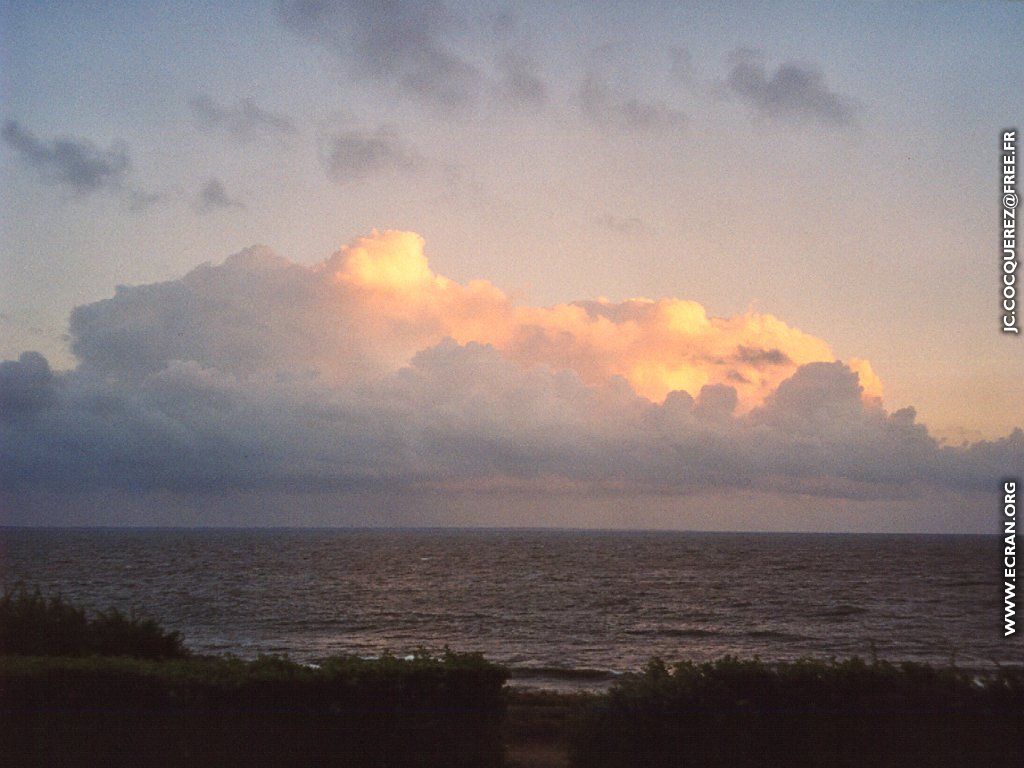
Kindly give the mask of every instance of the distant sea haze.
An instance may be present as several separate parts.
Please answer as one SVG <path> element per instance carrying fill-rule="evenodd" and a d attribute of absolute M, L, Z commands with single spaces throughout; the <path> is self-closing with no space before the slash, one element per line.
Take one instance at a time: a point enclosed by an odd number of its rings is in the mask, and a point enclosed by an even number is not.
<path fill-rule="evenodd" d="M 517 683 L 551 687 L 588 686 L 643 665 L 651 658 L 707 660 L 728 654 L 772 660 L 856 655 L 977 667 L 1024 662 L 1024 645 L 1002 636 L 1000 542 L 997 537 L 880 535 L 653 533 L 496 530 L 54 530 L 0 528 L 0 578 L 6 587 L 20 581 L 94 608 L 134 609 L 182 632 L 189 647 L 202 653 L 281 653 L 308 662 L 333 654 L 407 653 L 419 647 L 483 652 L 489 659 L 512 665 Z"/>

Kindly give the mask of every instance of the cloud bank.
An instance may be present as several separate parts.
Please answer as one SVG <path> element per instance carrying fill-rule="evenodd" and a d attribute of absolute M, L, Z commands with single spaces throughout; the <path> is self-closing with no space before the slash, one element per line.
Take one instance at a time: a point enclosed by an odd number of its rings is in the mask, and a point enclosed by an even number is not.
<path fill-rule="evenodd" d="M 836 361 L 827 344 L 765 313 L 713 318 L 697 302 L 676 299 L 578 302 L 550 307 L 521 306 L 485 280 L 460 284 L 431 271 L 418 235 L 389 231 L 359 239 L 317 265 L 304 266 L 257 246 L 166 283 L 118 288 L 113 298 L 76 308 L 70 319 L 71 346 L 80 364 L 72 371 L 56 372 L 35 352 L 0 364 L 0 478 L 11 508 L 32 494 L 280 494 L 501 493 L 688 496 L 738 490 L 838 499 L 901 500 L 923 493 L 970 494 L 989 488 L 993 478 L 1024 460 L 1024 435 L 1018 430 L 1001 440 L 952 449 L 934 441 L 909 408 L 890 413 L 882 406 L 880 384 L 865 361 Z"/>

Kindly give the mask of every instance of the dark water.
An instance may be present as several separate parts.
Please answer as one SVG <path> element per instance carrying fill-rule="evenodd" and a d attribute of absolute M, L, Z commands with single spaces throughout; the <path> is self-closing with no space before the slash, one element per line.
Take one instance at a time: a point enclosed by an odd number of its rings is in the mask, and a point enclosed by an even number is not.
<path fill-rule="evenodd" d="M 557 670 L 587 669 L 619 672 L 639 668 L 653 655 L 701 660 L 732 654 L 773 659 L 861 655 L 945 663 L 953 656 L 964 667 L 1024 661 L 1021 639 L 1003 639 L 999 539 L 980 537 L 852 535 L 558 532 L 522 531 L 401 531 L 53 530 L 1 529 L 0 534 L 0 583 L 38 585 L 94 608 L 136 608 L 183 632 L 189 647 L 202 652 L 285 653 L 304 661 L 335 653 L 375 654 L 387 648 L 400 654 L 419 647 L 483 651 L 489 658 L 521 668 L 521 680 L 543 685 L 588 685 L 599 679 Z"/>

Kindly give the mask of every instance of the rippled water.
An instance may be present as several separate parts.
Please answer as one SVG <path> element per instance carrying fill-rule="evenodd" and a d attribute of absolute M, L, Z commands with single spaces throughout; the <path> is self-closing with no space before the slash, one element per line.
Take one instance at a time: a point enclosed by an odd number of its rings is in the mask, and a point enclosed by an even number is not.
<path fill-rule="evenodd" d="M 1001 543 L 998 538 L 925 536 L 498 531 L 186 530 L 51 530 L 5 529 L 0 530 L 0 579 L 6 586 L 18 581 L 55 591 L 93 608 L 135 608 L 184 633 L 188 646 L 201 652 L 284 653 L 305 661 L 335 653 L 374 654 L 386 649 L 401 653 L 422 646 L 482 651 L 490 658 L 522 668 L 566 668 L 623 671 L 640 667 L 651 657 L 706 659 L 728 654 L 776 659 L 879 654 L 882 658 L 948 662 L 952 654 L 965 667 L 1024 661 L 1022 642 L 1002 638 Z M 570 679 L 574 676 L 546 670 L 538 679 Z"/>

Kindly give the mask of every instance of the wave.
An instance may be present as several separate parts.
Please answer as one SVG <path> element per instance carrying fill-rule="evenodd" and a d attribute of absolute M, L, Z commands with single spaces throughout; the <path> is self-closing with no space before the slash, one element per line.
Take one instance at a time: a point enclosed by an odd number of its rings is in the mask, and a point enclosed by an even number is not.
<path fill-rule="evenodd" d="M 518 667 L 512 666 L 509 671 L 511 679 L 549 679 L 575 681 L 601 681 L 612 680 L 622 674 L 611 670 L 588 668 L 575 668 L 551 666 L 532 666 Z"/>
<path fill-rule="evenodd" d="M 998 581 L 984 580 L 964 580 L 960 581 L 952 581 L 943 583 L 941 586 L 948 587 L 966 587 L 985 586 L 987 587 L 998 586 L 999 582 Z"/>
<path fill-rule="evenodd" d="M 821 611 L 811 613 L 809 615 L 814 617 L 835 618 L 840 618 L 849 616 L 860 615 L 868 612 L 868 609 L 862 606 L 850 604 L 839 604 Z"/>
<path fill-rule="evenodd" d="M 684 628 L 664 627 L 659 628 L 627 629 L 624 634 L 639 636 L 650 637 L 709 637 L 722 635 L 722 633 L 716 630 L 701 628 Z"/>
<path fill-rule="evenodd" d="M 776 630 L 753 630 L 743 633 L 746 636 L 755 638 L 794 641 L 798 641 L 814 639 L 808 636 L 800 634 L 787 632 Z"/>

